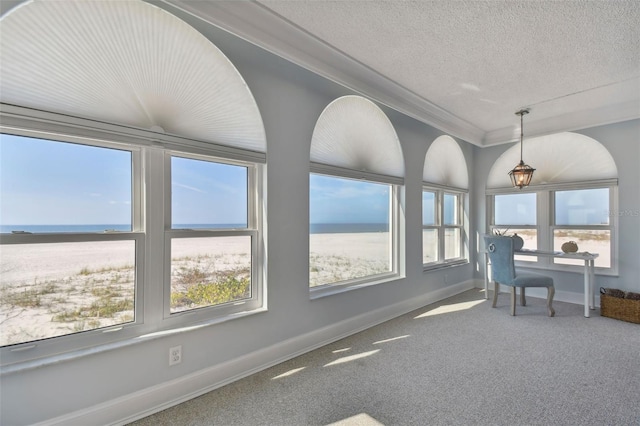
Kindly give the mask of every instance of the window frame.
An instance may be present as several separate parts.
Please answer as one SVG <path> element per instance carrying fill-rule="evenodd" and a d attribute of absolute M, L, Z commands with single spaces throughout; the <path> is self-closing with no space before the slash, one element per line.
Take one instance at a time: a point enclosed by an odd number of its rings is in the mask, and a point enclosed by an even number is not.
<path fill-rule="evenodd" d="M 489 222 L 488 228 L 490 234 L 494 234 L 496 231 L 508 233 L 511 230 L 515 229 L 519 230 L 524 229 L 526 230 L 531 229 L 536 230 L 536 247 L 539 247 L 539 243 L 541 236 L 538 224 L 545 218 L 541 218 L 541 209 L 543 212 L 546 208 L 539 208 L 540 205 L 546 205 L 544 198 L 542 201 L 539 193 L 535 191 L 518 190 L 520 191 L 503 192 L 492 194 L 487 200 L 487 206 L 489 211 L 487 215 Z M 495 225 L 495 219 L 496 210 L 495 207 L 495 195 L 518 195 L 521 194 L 534 194 L 536 205 L 536 224 L 503 224 Z M 516 255 L 514 259 L 517 264 L 529 265 L 536 264 L 540 258 L 537 256 L 520 256 Z"/>
<path fill-rule="evenodd" d="M 354 171 L 345 168 L 346 173 L 333 166 L 312 164 L 310 174 L 320 175 L 331 178 L 362 181 L 377 184 L 388 185 L 390 189 L 389 198 L 389 229 L 390 249 L 389 258 L 391 271 L 337 282 L 324 284 L 312 287 L 308 284 L 311 300 L 342 292 L 395 280 L 401 277 L 400 264 L 400 222 L 399 218 L 401 185 L 397 184 L 402 180 L 381 178 L 373 173 L 362 173 L 359 178 L 354 178 Z M 308 260 L 311 254 L 309 250 Z M 311 188 L 309 194 L 311 195 Z"/>
<path fill-rule="evenodd" d="M 265 244 L 262 212 L 266 155 L 261 153 L 133 128 L 10 105 L 0 104 L 0 133 L 47 140 L 122 150 L 132 152 L 132 232 L 36 234 L 0 234 L 0 244 L 17 244 L 132 240 L 136 242 L 134 321 L 81 332 L 4 346 L 0 348 L 0 374 L 32 368 L 105 350 L 157 338 L 169 332 L 173 333 L 187 331 L 196 327 L 206 326 L 266 311 L 263 289 L 266 285 Z M 165 319 L 165 302 L 166 288 L 171 284 L 166 282 L 165 267 L 153 267 L 165 261 L 165 239 L 175 231 L 165 232 L 165 212 L 170 200 L 166 192 L 165 152 L 178 153 L 182 156 L 206 158 L 207 160 L 246 166 L 251 170 L 248 174 L 248 221 L 254 229 L 213 231 L 195 231 L 201 236 L 245 233 L 252 236 L 252 298 L 250 303 L 239 303 L 231 307 L 218 305 L 173 314 Z"/>
<path fill-rule="evenodd" d="M 609 192 L 609 201 L 608 212 L 618 211 L 618 179 L 606 179 L 606 180 L 540 185 L 534 185 L 518 190 L 511 188 L 505 188 L 486 190 L 487 220 L 487 228 L 491 234 L 494 229 L 502 229 L 507 225 L 495 225 L 495 195 L 526 193 L 536 193 L 536 214 L 537 226 L 519 225 L 513 225 L 519 229 L 528 228 L 537 229 L 537 249 L 543 251 L 554 251 L 554 230 L 559 229 L 585 229 L 610 230 L 610 267 L 595 266 L 595 272 L 599 275 L 618 276 L 618 218 L 613 214 L 609 214 L 609 225 L 555 225 L 555 192 L 608 188 Z M 583 273 L 584 265 L 570 265 L 555 262 L 553 258 L 540 256 L 536 257 L 528 257 L 524 260 L 516 257 L 515 262 L 516 266 L 527 268 Z"/>
<path fill-rule="evenodd" d="M 146 242 L 142 210 L 144 206 L 143 182 L 139 178 L 142 172 L 142 150 L 138 147 L 103 141 L 90 141 L 84 138 L 20 129 L 6 128 L 0 125 L 0 133 L 49 141 L 53 143 L 69 143 L 92 147 L 112 149 L 130 152 L 131 156 L 132 204 L 131 231 L 105 232 L 88 232 L 13 234 L 0 234 L 0 245 L 90 242 L 121 241 L 135 241 L 134 321 L 94 329 L 3 346 L 0 350 L 2 365 L 23 361 L 22 351 L 32 353 L 39 357 L 65 351 L 77 345 L 88 345 L 93 346 L 114 340 L 109 338 L 116 334 L 131 337 L 136 335 L 131 331 L 144 325 L 144 314 L 140 308 L 144 298 L 145 288 L 139 284 L 145 282 L 145 262 Z"/>
<path fill-rule="evenodd" d="M 596 266 L 596 270 L 604 271 L 609 270 L 613 273 L 617 273 L 617 265 L 616 244 L 613 243 L 614 235 L 614 227 L 613 222 L 616 220 L 610 212 L 617 211 L 617 194 L 617 186 L 596 186 L 598 187 L 569 189 L 563 188 L 555 188 L 549 192 L 549 234 L 550 246 L 553 251 L 554 247 L 554 235 L 556 230 L 588 230 L 609 231 L 610 239 L 609 249 L 610 267 Z M 609 220 L 608 225 L 558 225 L 556 215 L 556 196 L 557 192 L 586 190 L 597 189 L 602 189 L 604 188 L 608 189 L 608 204 L 607 209 Z M 550 263 L 554 265 L 571 266 L 558 262 L 558 258 L 549 258 Z M 582 261 L 579 265 L 574 265 L 582 268 Z M 597 264 L 598 259 L 595 259 L 594 264 Z M 615 229 L 618 228 L 616 223 Z"/>
<path fill-rule="evenodd" d="M 435 225 L 425 225 L 422 222 L 422 231 L 436 229 L 438 237 L 438 245 L 437 249 L 438 257 L 437 261 L 424 263 L 424 252 L 422 255 L 424 271 L 450 266 L 464 264 L 469 262 L 467 249 L 465 251 L 466 231 L 466 227 L 464 218 L 465 206 L 465 200 L 468 194 L 467 190 L 437 185 L 430 183 L 423 183 L 422 190 L 422 196 L 426 192 L 435 193 Z M 447 229 L 457 229 L 460 235 L 459 240 L 460 251 L 458 257 L 446 259 L 445 235 Z M 445 194 L 457 196 L 456 215 L 458 219 L 458 223 L 454 225 L 445 224 L 444 217 L 444 200 Z"/>
<path fill-rule="evenodd" d="M 169 322 L 178 322 L 181 317 L 186 316 L 190 317 L 190 321 L 197 320 L 205 320 L 212 315 L 219 316 L 226 316 L 247 310 L 254 310 L 260 308 L 263 302 L 263 292 L 261 278 L 259 271 L 259 256 L 258 243 L 259 235 L 258 216 L 257 165 L 251 163 L 214 157 L 166 150 L 164 154 L 165 181 L 164 189 L 165 193 L 164 230 L 164 265 L 163 320 Z M 171 244 L 174 239 L 189 238 L 207 238 L 230 237 L 235 236 L 249 236 L 251 240 L 251 298 L 171 313 L 170 307 L 171 285 Z M 243 167 L 247 168 L 247 228 L 191 229 L 172 228 L 172 179 L 171 161 L 172 157 Z"/>

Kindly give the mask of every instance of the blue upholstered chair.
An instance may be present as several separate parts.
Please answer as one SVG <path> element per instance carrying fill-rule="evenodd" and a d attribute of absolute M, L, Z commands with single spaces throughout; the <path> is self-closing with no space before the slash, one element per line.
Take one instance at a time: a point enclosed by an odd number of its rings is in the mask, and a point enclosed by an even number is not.
<path fill-rule="evenodd" d="M 548 315 L 553 318 L 555 312 L 552 306 L 553 297 L 555 292 L 553 279 L 547 276 L 529 273 L 525 274 L 522 273 L 516 274 L 514 262 L 514 243 L 513 238 L 504 236 L 498 236 L 484 235 L 486 249 L 488 253 L 491 265 L 491 278 L 494 283 L 494 294 L 492 307 L 496 307 L 497 300 L 499 289 L 499 283 L 511 287 L 511 315 L 515 316 L 516 294 L 516 287 L 520 288 L 520 298 L 522 307 L 526 305 L 525 292 L 525 287 L 547 287 L 548 291 L 547 303 Z"/>

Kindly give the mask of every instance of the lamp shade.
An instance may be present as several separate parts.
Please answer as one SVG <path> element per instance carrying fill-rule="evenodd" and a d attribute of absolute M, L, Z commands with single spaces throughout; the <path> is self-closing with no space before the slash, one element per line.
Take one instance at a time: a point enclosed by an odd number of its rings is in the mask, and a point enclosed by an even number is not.
<path fill-rule="evenodd" d="M 524 187 L 529 185 L 533 176 L 535 169 L 527 165 L 521 160 L 519 164 L 515 168 L 509 172 L 509 174 L 513 187 L 517 187 L 521 189 Z"/>

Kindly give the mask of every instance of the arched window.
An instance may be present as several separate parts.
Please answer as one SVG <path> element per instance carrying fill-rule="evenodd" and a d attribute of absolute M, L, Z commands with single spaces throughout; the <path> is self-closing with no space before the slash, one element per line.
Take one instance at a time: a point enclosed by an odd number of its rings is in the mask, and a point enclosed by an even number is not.
<path fill-rule="evenodd" d="M 464 155 L 457 142 L 449 136 L 444 135 L 437 138 L 431 145 L 426 153 L 423 174 L 422 216 L 423 228 L 423 263 L 426 268 L 437 267 L 443 264 L 459 263 L 467 261 L 465 246 L 466 234 L 465 229 L 464 206 L 468 191 L 468 173 L 466 161 Z"/>
<path fill-rule="evenodd" d="M 596 267 L 613 271 L 617 269 L 615 262 L 616 243 L 614 230 L 616 218 L 609 213 L 617 207 L 617 167 L 612 157 L 605 147 L 592 138 L 576 133 L 566 132 L 524 140 L 523 156 L 527 163 L 536 169 L 530 186 L 520 190 L 511 188 L 508 173 L 520 160 L 520 147 L 515 145 L 507 150 L 496 160 L 489 173 L 487 181 L 489 231 L 497 229 L 506 230 L 509 234 L 518 233 L 525 241 L 524 248 L 532 249 L 560 251 L 562 244 L 568 241 L 576 241 L 580 250 L 600 254 L 595 263 Z M 547 267 L 553 265 L 583 265 L 581 260 L 516 256 L 516 260 Z"/>
<path fill-rule="evenodd" d="M 1 54 L 3 69 L 0 84 L 2 170 L 1 224 L 2 270 L 22 271 L 2 275 L 3 301 L 28 293 L 38 297 L 38 304 L 12 305 L 2 332 L 3 364 L 137 336 L 154 331 L 252 310 L 262 306 L 262 276 L 260 203 L 262 165 L 265 161 L 266 142 L 262 120 L 252 94 L 237 70 L 217 47 L 196 30 L 164 10 L 143 1 L 109 1 L 39 2 L 26 2 L 2 16 Z M 35 346 L 28 351 L 12 350 L 21 345 Z M 12 268 L 27 261 L 31 267 Z"/>
<path fill-rule="evenodd" d="M 404 164 L 400 144 L 392 124 L 380 108 L 370 101 L 358 96 L 347 96 L 337 99 L 327 106 L 317 121 L 311 141 L 310 213 L 310 286 L 316 296 L 332 290 L 330 286 L 338 284 L 343 288 L 353 285 L 391 279 L 398 276 L 398 190 L 404 179 Z"/>

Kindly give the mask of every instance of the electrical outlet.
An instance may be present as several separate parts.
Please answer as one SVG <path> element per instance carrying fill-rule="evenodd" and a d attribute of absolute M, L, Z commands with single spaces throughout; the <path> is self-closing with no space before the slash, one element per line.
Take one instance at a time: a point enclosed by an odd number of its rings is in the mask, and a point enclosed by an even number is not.
<path fill-rule="evenodd" d="M 172 366 L 178 364 L 182 362 L 182 347 L 180 344 L 179 346 L 171 347 L 169 350 L 169 365 Z"/>

